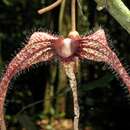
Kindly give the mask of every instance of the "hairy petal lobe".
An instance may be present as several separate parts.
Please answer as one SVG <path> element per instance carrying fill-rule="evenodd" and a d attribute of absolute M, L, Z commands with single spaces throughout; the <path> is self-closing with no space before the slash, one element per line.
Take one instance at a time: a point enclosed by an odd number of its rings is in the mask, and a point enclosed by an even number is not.
<path fill-rule="evenodd" d="M 105 33 L 103 29 L 99 29 L 98 31 L 91 35 L 84 37 L 81 38 L 80 43 L 80 52 L 79 56 L 86 59 L 100 62 L 104 62 L 110 65 L 117 73 L 124 83 L 128 88 L 129 92 L 130 92 L 130 77 L 125 69 L 116 55 L 109 47 L 107 41 Z"/>
<path fill-rule="evenodd" d="M 40 62 L 49 60 L 53 57 L 54 53 L 52 49 L 52 44 L 54 44 L 50 41 L 54 40 L 58 39 L 57 38 L 46 33 L 40 32 L 35 32 L 30 38 L 28 41 L 28 43 L 12 60 L 8 66 L 6 71 L 1 80 L 0 85 L 0 125 L 3 124 L 4 120 L 3 118 L 4 110 L 3 111 L 4 102 L 8 87 L 10 81 L 16 73 L 20 71 L 30 67 L 32 65 Z"/>

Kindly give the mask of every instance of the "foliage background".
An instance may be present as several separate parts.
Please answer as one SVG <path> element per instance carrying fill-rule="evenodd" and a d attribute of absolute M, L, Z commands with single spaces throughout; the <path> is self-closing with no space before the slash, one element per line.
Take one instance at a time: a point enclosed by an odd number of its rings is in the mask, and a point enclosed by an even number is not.
<path fill-rule="evenodd" d="M 10 86 L 6 100 L 5 109 L 6 107 L 6 117 L 8 128 L 10 130 L 21 130 L 24 128 L 27 130 L 36 130 L 40 129 L 38 121 L 41 120 L 48 120 L 47 124 L 43 126 L 45 130 L 49 129 L 54 130 L 53 123 L 55 120 L 68 119 L 72 119 L 73 117 L 72 95 L 66 78 L 60 64 L 55 61 L 44 63 L 32 67 L 28 70 L 19 74 L 11 81 Z M 81 129 L 98 130 L 130 130 L 130 125 L 129 121 L 130 113 L 130 104 L 127 90 L 110 68 L 102 63 L 93 62 L 84 60 L 80 64 L 78 80 L 78 87 L 81 116 L 80 121 L 80 125 Z M 33 0 L 1 0 L 0 3 L 0 69 L 1 75 L 10 61 L 17 53 L 22 48 L 25 41 L 35 30 L 50 31 L 51 33 L 60 34 L 66 36 L 70 29 L 70 3 L 66 0 L 65 6 L 59 7 L 43 15 L 38 15 L 37 11 L 40 7 L 44 7 L 52 3 L 54 0 L 39 0 L 41 1 Z M 86 34 L 91 31 L 95 30 L 100 26 L 102 26 L 108 34 L 110 43 L 112 47 L 117 53 L 122 62 L 129 72 L 130 60 L 130 39 L 129 35 L 109 14 L 106 9 L 99 12 L 96 9 L 96 3 L 92 0 L 79 0 L 80 4 L 80 9 L 77 5 L 77 29 L 81 35 Z M 124 0 L 124 2 L 129 9 L 130 6 L 130 0 Z"/>

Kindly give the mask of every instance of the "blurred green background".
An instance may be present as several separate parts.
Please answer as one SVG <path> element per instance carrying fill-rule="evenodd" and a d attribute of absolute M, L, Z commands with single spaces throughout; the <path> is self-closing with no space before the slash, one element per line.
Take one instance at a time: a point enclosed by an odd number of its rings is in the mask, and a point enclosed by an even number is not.
<path fill-rule="evenodd" d="M 8 130 L 73 130 L 71 119 L 73 119 L 73 109 L 72 96 L 67 79 L 61 66 L 57 61 L 53 60 L 53 61 L 35 65 L 28 70 L 21 72 L 13 78 L 10 84 L 6 100 L 5 109 L 6 107 L 6 118 Z M 83 60 L 80 64 L 78 79 L 78 89 L 80 109 L 81 114 L 80 117 L 80 124 L 81 130 L 130 130 L 130 123 L 129 119 L 130 115 L 130 100 L 127 90 L 118 77 L 106 64 Z M 42 15 L 37 15 L 37 10 L 42 7 L 45 7 L 55 1 L 51 0 L 1 0 L 0 3 L 0 70 L 1 76 L 10 61 L 19 51 L 23 46 L 23 44 L 26 40 L 33 32 L 38 30 L 66 36 L 70 30 L 71 26 L 70 9 L 70 1 L 68 0 L 58 7 L 53 10 Z M 109 38 L 111 48 L 115 51 L 127 70 L 129 71 L 130 61 L 130 36 L 109 14 L 106 9 L 99 12 L 96 9 L 96 4 L 94 0 L 78 0 L 77 11 L 77 29 L 82 36 L 96 29 L 101 26 L 104 28 Z M 129 9 L 130 6 L 130 0 L 124 0 L 124 2 Z"/>

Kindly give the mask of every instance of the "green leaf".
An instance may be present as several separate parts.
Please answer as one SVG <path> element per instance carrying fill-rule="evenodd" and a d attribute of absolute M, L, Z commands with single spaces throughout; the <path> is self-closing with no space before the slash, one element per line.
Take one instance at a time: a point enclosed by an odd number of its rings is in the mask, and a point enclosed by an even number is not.
<path fill-rule="evenodd" d="M 11 6 L 12 4 L 13 3 L 8 0 L 3 0 L 4 4 L 8 6 Z"/>

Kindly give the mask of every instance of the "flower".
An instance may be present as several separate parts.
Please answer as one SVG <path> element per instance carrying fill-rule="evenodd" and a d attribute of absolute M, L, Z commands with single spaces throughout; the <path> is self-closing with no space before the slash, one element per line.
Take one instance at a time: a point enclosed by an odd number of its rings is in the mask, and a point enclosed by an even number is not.
<path fill-rule="evenodd" d="M 3 120 L 3 110 L 4 102 L 9 83 L 13 76 L 18 72 L 28 68 L 32 65 L 37 63 L 42 62 L 48 61 L 54 58 L 58 58 L 61 63 L 66 64 L 68 64 L 73 61 L 74 63 L 77 58 L 80 59 L 86 59 L 95 61 L 100 62 L 104 62 L 111 66 L 117 73 L 119 76 L 121 78 L 128 88 L 128 89 L 130 93 L 130 78 L 127 72 L 116 55 L 110 48 L 108 45 L 107 39 L 105 33 L 103 29 L 98 29 L 95 33 L 85 36 L 80 36 L 77 31 L 74 31 L 70 32 L 67 38 L 63 38 L 62 36 L 55 36 L 47 33 L 41 32 L 35 32 L 33 33 L 28 41 L 28 43 L 12 60 L 9 64 L 5 73 L 0 83 L 0 120 Z"/>

